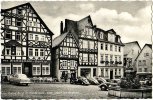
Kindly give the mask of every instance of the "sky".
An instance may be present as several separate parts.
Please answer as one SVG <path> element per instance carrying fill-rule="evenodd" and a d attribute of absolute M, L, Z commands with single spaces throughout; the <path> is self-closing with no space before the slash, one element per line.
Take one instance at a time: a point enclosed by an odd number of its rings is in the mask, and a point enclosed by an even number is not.
<path fill-rule="evenodd" d="M 66 20 L 64 19 L 69 19 L 77 21 L 89 15 L 90 15 L 94 25 L 104 30 L 114 29 L 118 35 L 122 36 L 121 37 L 122 42 L 125 43 L 134 41 L 138 41 L 142 49 L 145 43 L 151 44 L 151 37 L 152 33 L 151 28 L 151 2 L 147 1 L 72 1 L 74 2 L 66 1 L 33 1 L 31 2 L 30 2 L 34 8 L 49 28 L 54 34 L 53 38 L 54 38 L 60 35 L 60 22 Z M 5 1 L 1 2 L 1 9 L 5 9 L 22 4 L 27 2 L 11 1 Z"/>

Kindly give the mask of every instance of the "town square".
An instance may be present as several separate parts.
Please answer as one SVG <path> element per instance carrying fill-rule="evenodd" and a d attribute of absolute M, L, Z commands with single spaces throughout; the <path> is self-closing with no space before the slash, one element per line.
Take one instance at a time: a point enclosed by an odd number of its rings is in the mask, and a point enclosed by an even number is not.
<path fill-rule="evenodd" d="M 1 98 L 4 99 L 122 99 L 126 98 L 131 99 L 152 99 L 152 45 L 151 38 L 152 34 L 151 27 L 151 2 L 149 1 L 103 1 L 75 1 L 71 2 L 67 1 L 32 1 L 28 2 L 24 1 L 15 1 L 11 2 L 7 1 L 3 1 L 1 10 Z"/>

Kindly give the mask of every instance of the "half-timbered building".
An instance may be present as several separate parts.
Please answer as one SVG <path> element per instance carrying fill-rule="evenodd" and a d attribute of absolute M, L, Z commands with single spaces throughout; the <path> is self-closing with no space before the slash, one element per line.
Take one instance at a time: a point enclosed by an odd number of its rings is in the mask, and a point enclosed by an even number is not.
<path fill-rule="evenodd" d="M 51 76 L 51 67 L 52 63 L 51 61 L 52 41 L 52 36 L 53 34 L 40 17 L 34 9 L 30 3 L 26 3 L 24 4 L 7 9 L 2 9 L 1 12 L 1 60 L 2 66 L 1 64 L 2 70 L 2 75 L 14 74 L 16 73 L 20 74 L 21 73 L 25 74 L 29 77 L 36 76 Z"/>
<path fill-rule="evenodd" d="M 60 36 L 56 37 L 53 41 L 53 59 L 52 57 L 53 63 L 53 77 L 57 77 L 59 81 L 60 80 L 66 78 L 64 77 L 71 78 L 72 76 L 75 77 L 77 76 L 78 62 L 78 45 L 77 40 L 78 40 L 75 35 L 71 32 L 67 31 L 69 32 L 63 32 Z"/>
<path fill-rule="evenodd" d="M 69 31 L 74 32 L 74 33 L 78 39 L 79 49 L 79 55 L 78 72 L 78 76 L 80 76 L 91 77 L 96 76 L 97 66 L 97 62 L 98 46 L 98 41 L 97 36 L 95 30 L 95 26 L 93 24 L 90 16 L 88 16 L 78 21 L 75 21 L 66 19 L 65 22 L 65 26 L 64 31 Z"/>

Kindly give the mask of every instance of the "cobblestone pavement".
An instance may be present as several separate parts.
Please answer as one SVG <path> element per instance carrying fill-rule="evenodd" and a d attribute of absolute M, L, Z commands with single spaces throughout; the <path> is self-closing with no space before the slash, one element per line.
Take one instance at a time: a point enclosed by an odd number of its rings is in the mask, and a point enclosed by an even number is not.
<path fill-rule="evenodd" d="M 81 85 L 65 84 L 31 84 L 28 86 L 19 86 L 11 84 L 8 84 L 4 83 L 6 84 L 1 84 L 1 97 L 4 99 L 37 99 L 70 99 L 101 99 L 105 98 L 106 99 L 111 98 L 107 96 L 108 92 L 106 91 L 101 91 L 98 87 L 97 85 L 93 85 L 85 86 Z"/>

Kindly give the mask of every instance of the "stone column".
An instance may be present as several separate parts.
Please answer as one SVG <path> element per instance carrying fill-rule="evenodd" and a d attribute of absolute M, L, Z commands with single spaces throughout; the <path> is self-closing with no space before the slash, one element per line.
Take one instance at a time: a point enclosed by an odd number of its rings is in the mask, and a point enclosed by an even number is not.
<path fill-rule="evenodd" d="M 78 68 L 78 76 L 82 76 L 80 74 L 81 69 L 80 71 L 80 68 Z"/>

